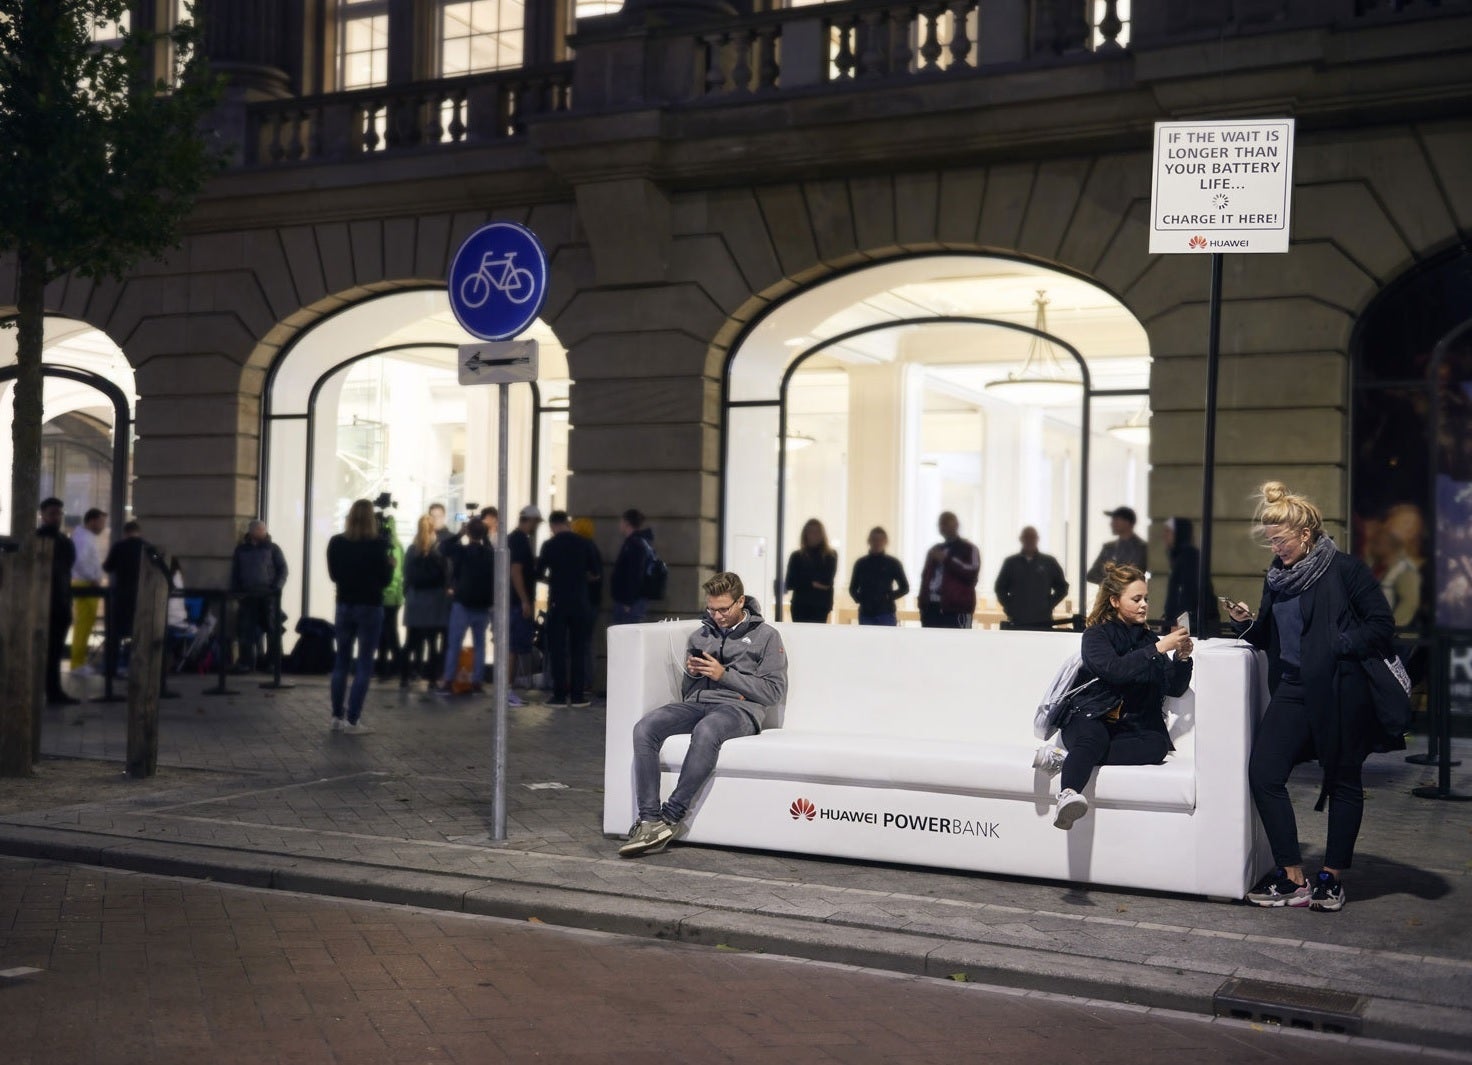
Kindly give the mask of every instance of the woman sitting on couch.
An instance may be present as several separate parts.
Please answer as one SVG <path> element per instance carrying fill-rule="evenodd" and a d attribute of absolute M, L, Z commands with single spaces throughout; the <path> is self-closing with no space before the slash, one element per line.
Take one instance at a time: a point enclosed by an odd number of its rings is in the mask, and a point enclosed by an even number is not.
<path fill-rule="evenodd" d="M 1106 569 L 1082 639 L 1082 665 L 1076 684 L 1098 679 L 1080 692 L 1061 732 L 1067 752 L 1062 764 L 1061 783 L 1054 826 L 1066 830 L 1087 813 L 1090 804 L 1082 793 L 1097 765 L 1160 765 L 1172 749 L 1163 710 L 1165 696 L 1177 697 L 1187 692 L 1192 674 L 1192 640 L 1182 627 L 1158 639 L 1148 626 L 1148 591 L 1144 573 L 1134 566 L 1110 564 Z"/>

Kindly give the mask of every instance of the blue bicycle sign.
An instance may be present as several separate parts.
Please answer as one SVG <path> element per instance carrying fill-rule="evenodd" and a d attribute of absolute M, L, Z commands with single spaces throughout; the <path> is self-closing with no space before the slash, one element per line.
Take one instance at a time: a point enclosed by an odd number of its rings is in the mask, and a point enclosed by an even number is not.
<path fill-rule="evenodd" d="M 532 231 L 514 222 L 492 222 L 476 230 L 461 244 L 450 267 L 447 287 L 452 309 L 459 322 L 470 334 L 489 341 L 512 339 L 530 326 L 540 313 L 547 293 L 548 267 L 545 252 Z"/>

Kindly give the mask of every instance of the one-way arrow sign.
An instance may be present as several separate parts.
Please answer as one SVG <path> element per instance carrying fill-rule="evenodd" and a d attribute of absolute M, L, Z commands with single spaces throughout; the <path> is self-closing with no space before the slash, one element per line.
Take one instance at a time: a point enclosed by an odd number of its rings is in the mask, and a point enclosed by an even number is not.
<path fill-rule="evenodd" d="M 536 381 L 538 373 L 538 342 L 534 339 L 461 345 L 458 350 L 459 382 L 462 386 L 497 384 Z"/>

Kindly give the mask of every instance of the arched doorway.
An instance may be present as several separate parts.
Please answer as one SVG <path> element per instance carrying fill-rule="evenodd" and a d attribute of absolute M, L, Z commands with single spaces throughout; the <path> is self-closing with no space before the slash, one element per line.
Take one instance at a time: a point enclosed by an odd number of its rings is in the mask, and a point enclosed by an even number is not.
<path fill-rule="evenodd" d="M 287 559 L 291 574 L 282 598 L 287 612 L 330 617 L 334 592 L 321 559 L 327 540 L 339 529 L 351 500 L 387 493 L 396 501 L 400 539 L 411 540 L 416 519 L 433 502 L 445 504 L 451 520 L 495 500 L 497 420 L 493 389 L 460 387 L 457 377 L 456 348 L 474 341 L 454 320 L 443 287 L 394 292 L 346 307 L 303 333 L 274 363 L 266 383 L 263 419 L 261 512 Z M 566 505 L 568 376 L 565 352 L 549 328 L 539 322 L 525 336 L 539 340 L 542 376 L 535 385 L 513 387 L 509 495 L 514 501 L 537 503 L 544 511 Z"/>
<path fill-rule="evenodd" d="M 1071 579 L 1074 605 L 1082 602 L 1084 558 L 1108 536 L 1104 509 L 1122 504 L 1147 512 L 1149 345 L 1143 327 L 1114 296 L 1084 278 L 1026 260 L 990 255 L 939 254 L 909 257 L 855 269 L 789 296 L 753 323 L 733 348 L 726 372 L 721 537 L 724 563 L 743 572 L 749 584 L 778 599 L 783 559 L 805 519 L 823 518 L 839 547 L 843 572 L 860 552 L 868 527 L 882 524 L 914 581 L 942 510 L 954 511 L 983 554 L 981 590 L 985 596 L 1024 524 L 1039 528 L 1044 550 L 1059 557 Z M 1020 375 L 1041 350 L 1065 381 L 1021 401 L 999 382 Z"/>
<path fill-rule="evenodd" d="M 1351 493 L 1354 550 L 1364 557 L 1381 580 L 1401 628 L 1424 633 L 1432 629 L 1472 631 L 1472 249 L 1457 248 L 1421 265 L 1384 289 L 1362 316 L 1352 340 L 1353 383 Z"/>
<path fill-rule="evenodd" d="M 136 397 L 132 367 L 119 347 L 104 333 L 83 322 L 48 315 L 45 322 L 43 348 L 43 429 L 40 497 L 56 496 L 62 499 L 72 522 L 93 506 L 108 511 L 113 531 L 120 530 L 131 509 L 131 455 Z M 14 330 L 0 330 L 0 468 L 6 471 L 0 483 L 0 517 L 10 512 L 14 383 L 18 373 Z"/>

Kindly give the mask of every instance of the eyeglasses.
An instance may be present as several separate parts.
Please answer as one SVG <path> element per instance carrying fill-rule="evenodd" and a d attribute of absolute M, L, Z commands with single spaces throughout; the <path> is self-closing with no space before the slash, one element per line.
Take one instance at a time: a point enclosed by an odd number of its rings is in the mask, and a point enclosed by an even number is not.
<path fill-rule="evenodd" d="M 721 617 L 728 616 L 736 612 L 739 608 L 740 604 L 734 602 L 729 605 L 724 607 L 707 607 L 707 613 L 713 617 Z"/>
<path fill-rule="evenodd" d="M 1303 538 L 1303 534 L 1299 533 L 1291 536 L 1277 536 L 1269 538 L 1267 542 L 1269 546 L 1275 549 L 1284 547 L 1299 541 Z"/>

